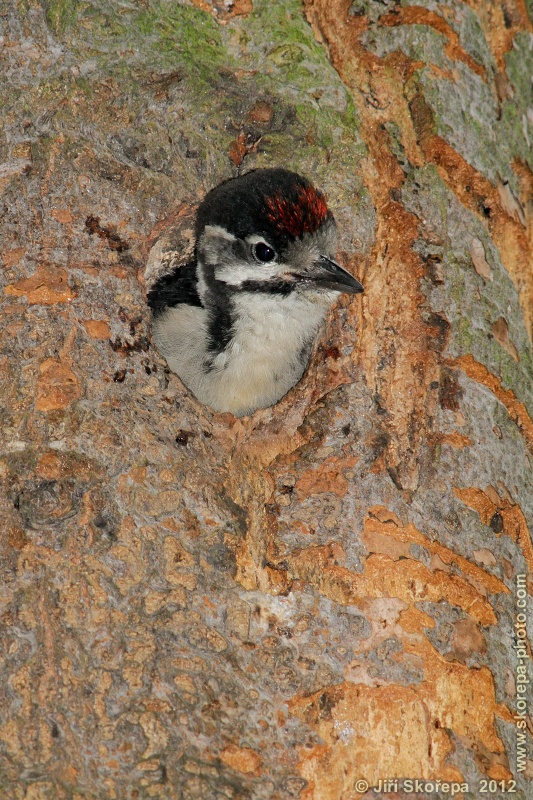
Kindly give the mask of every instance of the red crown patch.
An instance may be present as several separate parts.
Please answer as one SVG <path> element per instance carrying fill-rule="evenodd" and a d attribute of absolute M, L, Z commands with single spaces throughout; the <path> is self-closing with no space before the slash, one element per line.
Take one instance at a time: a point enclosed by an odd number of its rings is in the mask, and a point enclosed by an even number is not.
<path fill-rule="evenodd" d="M 267 198 L 268 218 L 280 231 L 286 231 L 294 237 L 299 237 L 306 233 L 314 233 L 326 219 L 329 213 L 325 197 L 310 185 L 299 189 L 297 202 L 289 200 L 279 193 Z"/>

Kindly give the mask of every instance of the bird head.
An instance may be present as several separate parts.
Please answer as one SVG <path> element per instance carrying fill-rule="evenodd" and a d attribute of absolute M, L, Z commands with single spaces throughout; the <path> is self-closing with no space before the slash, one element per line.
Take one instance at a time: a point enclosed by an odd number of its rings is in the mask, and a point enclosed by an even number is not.
<path fill-rule="evenodd" d="M 287 295 L 293 292 L 319 294 L 344 292 L 352 294 L 363 292 L 363 286 L 335 261 L 336 237 L 335 221 L 323 194 L 316 190 L 309 181 L 293 172 L 279 169 L 258 169 L 220 184 L 208 193 L 198 210 L 196 225 L 196 253 L 199 270 L 199 292 L 205 295 L 209 287 L 220 292 L 261 292 L 271 294 Z"/>

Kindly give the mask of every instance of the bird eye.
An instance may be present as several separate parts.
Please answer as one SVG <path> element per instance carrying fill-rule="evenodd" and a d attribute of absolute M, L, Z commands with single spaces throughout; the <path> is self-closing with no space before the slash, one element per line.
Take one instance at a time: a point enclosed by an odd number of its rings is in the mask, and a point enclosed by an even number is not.
<path fill-rule="evenodd" d="M 257 242 L 253 247 L 253 253 L 257 260 L 261 262 L 266 263 L 273 261 L 276 256 L 276 252 L 269 246 L 263 242 Z"/>

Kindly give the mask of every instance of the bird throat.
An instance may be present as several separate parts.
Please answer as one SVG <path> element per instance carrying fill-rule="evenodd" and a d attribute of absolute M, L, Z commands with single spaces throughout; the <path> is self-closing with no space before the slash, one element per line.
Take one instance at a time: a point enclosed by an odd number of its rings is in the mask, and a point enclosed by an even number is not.
<path fill-rule="evenodd" d="M 212 319 L 210 329 L 210 339 L 218 344 L 215 352 L 213 349 L 209 370 L 217 375 L 233 408 L 243 408 L 242 413 L 247 413 L 246 409 L 257 407 L 257 397 L 263 398 L 262 407 L 276 403 L 299 379 L 305 370 L 318 329 L 331 302 L 331 297 L 317 296 L 314 300 L 296 293 L 283 297 L 257 292 L 250 293 L 242 292 L 232 298 L 233 312 L 224 319 L 217 314 Z"/>

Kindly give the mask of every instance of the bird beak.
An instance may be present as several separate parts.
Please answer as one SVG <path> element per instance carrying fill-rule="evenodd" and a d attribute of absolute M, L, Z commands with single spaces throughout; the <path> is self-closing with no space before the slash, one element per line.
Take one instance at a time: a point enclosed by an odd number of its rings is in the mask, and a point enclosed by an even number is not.
<path fill-rule="evenodd" d="M 337 291 L 351 294 L 355 294 L 363 292 L 364 288 L 360 282 L 333 260 L 325 256 L 321 255 L 318 260 L 314 262 L 308 273 L 303 278 L 317 284 L 321 287 Z"/>

